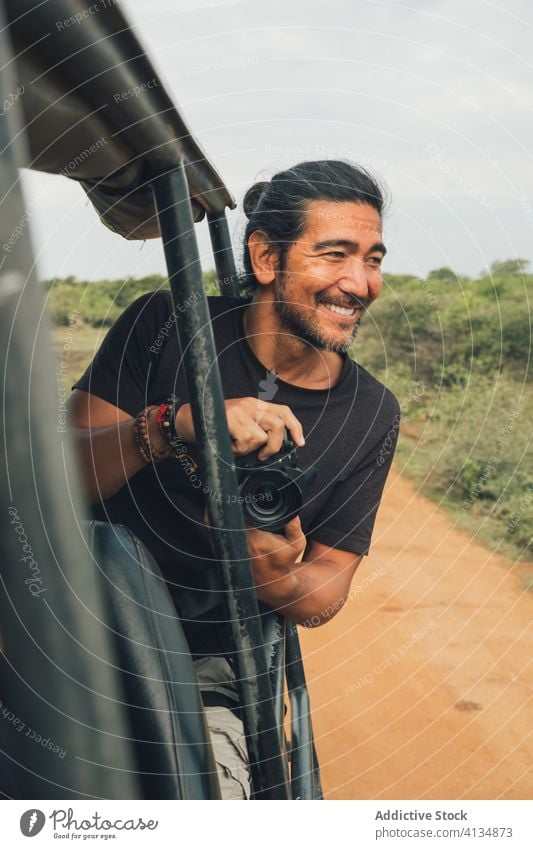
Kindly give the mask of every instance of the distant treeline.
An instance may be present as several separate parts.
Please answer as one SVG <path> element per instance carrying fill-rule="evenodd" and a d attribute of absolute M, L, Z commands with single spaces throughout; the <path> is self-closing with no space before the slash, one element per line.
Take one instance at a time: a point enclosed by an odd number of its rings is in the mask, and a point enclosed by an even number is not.
<path fill-rule="evenodd" d="M 413 374 L 426 381 L 438 381 L 441 386 L 466 385 L 474 373 L 491 374 L 505 372 L 531 380 L 531 369 L 527 369 L 531 345 L 533 276 L 520 273 L 489 274 L 476 279 L 456 277 L 450 269 L 437 269 L 425 280 L 403 275 L 385 275 L 383 294 L 366 318 L 361 334 L 365 339 L 365 347 L 373 352 L 373 367 L 382 371 L 388 367 L 397 372 Z M 74 315 L 77 323 L 100 328 L 110 326 L 130 303 L 144 293 L 168 287 L 167 279 L 159 274 L 142 278 L 85 282 L 70 278 L 45 281 L 49 314 L 56 325 L 68 327 Z M 215 271 L 204 273 L 204 288 L 208 294 L 218 294 Z M 494 263 L 502 267 L 507 263 Z"/>
<path fill-rule="evenodd" d="M 143 278 L 129 278 L 122 280 L 101 280 L 92 282 L 80 281 L 73 277 L 44 281 L 48 299 L 48 312 L 53 322 L 60 326 L 68 326 L 73 315 L 77 322 L 94 327 L 110 327 L 126 307 L 143 294 L 163 288 L 169 289 L 167 278 L 160 275 L 151 275 Z M 204 274 L 204 287 L 209 294 L 216 294 L 218 290 L 214 271 L 209 271 Z"/>
<path fill-rule="evenodd" d="M 477 279 L 457 278 L 452 282 L 430 277 L 426 280 L 396 276 L 386 276 L 382 296 L 365 318 L 364 339 L 371 347 L 382 369 L 390 368 L 407 372 L 427 381 L 437 381 L 440 386 L 466 385 L 473 377 L 480 375 L 511 373 L 521 380 L 531 381 L 532 370 L 529 366 L 533 320 L 533 276 L 506 274 L 497 276 L 488 275 Z M 377 335 L 368 327 L 373 321 L 376 325 Z M 361 351 L 357 345 L 358 359 Z"/>
<path fill-rule="evenodd" d="M 440 386 L 466 385 L 474 374 L 510 373 L 526 380 L 531 380 L 531 369 L 527 369 L 531 345 L 533 276 L 514 271 L 483 276 L 476 279 L 455 276 L 451 270 L 444 268 L 431 272 L 426 280 L 407 275 L 385 275 L 383 293 L 366 318 L 361 334 L 365 339 L 364 348 L 372 351 L 374 369 L 413 374 L 426 381 L 438 381 Z M 144 293 L 168 287 L 168 280 L 159 274 L 142 278 L 85 282 L 70 278 L 46 281 L 49 314 L 56 325 L 68 327 L 74 315 L 78 324 L 108 328 L 129 304 Z M 204 273 L 204 288 L 208 294 L 218 294 L 215 271 Z M 503 266 L 525 260 L 511 260 L 492 265 Z M 356 354 L 365 356 L 358 345 Z"/>

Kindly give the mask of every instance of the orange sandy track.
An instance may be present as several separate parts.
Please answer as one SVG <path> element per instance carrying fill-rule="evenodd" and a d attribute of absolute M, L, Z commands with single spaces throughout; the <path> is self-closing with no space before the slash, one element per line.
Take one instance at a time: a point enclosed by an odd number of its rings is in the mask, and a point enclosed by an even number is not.
<path fill-rule="evenodd" d="M 409 481 L 392 475 L 377 521 L 372 552 L 356 573 L 347 607 L 322 629 L 300 629 L 325 797 L 331 799 L 524 799 L 533 797 L 533 594 L 523 591 L 511 563 L 478 545 L 471 537 L 454 529 L 451 521 L 433 504 L 418 495 Z"/>

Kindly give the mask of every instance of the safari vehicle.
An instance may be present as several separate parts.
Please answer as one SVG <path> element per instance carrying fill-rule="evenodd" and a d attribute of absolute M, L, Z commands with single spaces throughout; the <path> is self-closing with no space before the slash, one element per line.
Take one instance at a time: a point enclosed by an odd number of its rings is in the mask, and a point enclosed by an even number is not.
<path fill-rule="evenodd" d="M 322 797 L 297 631 L 275 613 L 260 618 L 252 580 L 221 388 L 193 224 L 207 216 L 219 285 L 224 294 L 234 292 L 236 273 L 225 210 L 236 203 L 189 130 L 116 2 L 101 0 L 85 8 L 73 0 L 2 0 L 1 143 L 2 251 L 0 273 L 0 307 L 3 396 L 1 583 L 0 786 L 5 799 L 217 799 L 220 795 L 213 755 L 189 649 L 168 591 L 151 553 L 124 527 L 89 521 L 71 437 L 59 426 L 55 360 L 44 310 L 44 293 L 37 280 L 18 168 L 33 168 L 79 182 L 106 226 L 127 239 L 163 238 L 173 304 L 193 300 L 196 307 L 179 314 L 175 326 L 187 373 L 203 478 L 212 493 L 223 491 L 229 498 L 207 500 L 217 559 L 222 563 L 228 619 L 232 624 L 243 715 L 255 799 L 313 799 Z M 291 716 L 283 716 L 286 697 Z M 132 93 L 117 100 L 112 93 Z"/>

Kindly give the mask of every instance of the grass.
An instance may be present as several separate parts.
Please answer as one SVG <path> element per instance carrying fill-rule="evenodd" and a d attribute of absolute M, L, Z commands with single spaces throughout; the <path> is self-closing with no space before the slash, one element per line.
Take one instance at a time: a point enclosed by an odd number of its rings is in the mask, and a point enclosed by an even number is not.
<path fill-rule="evenodd" d="M 65 366 L 66 385 L 70 388 L 73 384 L 83 373 L 86 367 L 91 361 L 103 340 L 108 328 L 96 328 L 89 326 L 78 326 L 67 327 L 54 327 L 52 333 L 54 349 L 58 357 Z"/>

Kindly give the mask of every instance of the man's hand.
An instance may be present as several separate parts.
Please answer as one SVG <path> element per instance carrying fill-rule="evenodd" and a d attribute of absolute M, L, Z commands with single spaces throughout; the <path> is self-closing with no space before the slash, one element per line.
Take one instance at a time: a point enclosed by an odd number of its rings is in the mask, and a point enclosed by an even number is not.
<path fill-rule="evenodd" d="M 302 426 L 289 407 L 250 397 L 225 400 L 225 405 L 229 432 L 233 442 L 233 450 L 236 455 L 245 455 L 260 448 L 259 460 L 266 459 L 280 450 L 286 427 L 297 447 L 305 444 Z M 179 409 L 176 416 L 176 427 L 185 442 L 194 443 L 195 435 L 190 404 L 184 404 Z"/>
<path fill-rule="evenodd" d="M 299 584 L 295 567 L 302 559 L 306 546 L 306 540 L 299 517 L 295 517 L 283 527 L 283 535 L 272 533 L 247 526 L 246 531 L 250 558 L 258 599 L 275 607 L 292 602 L 298 595 Z"/>

